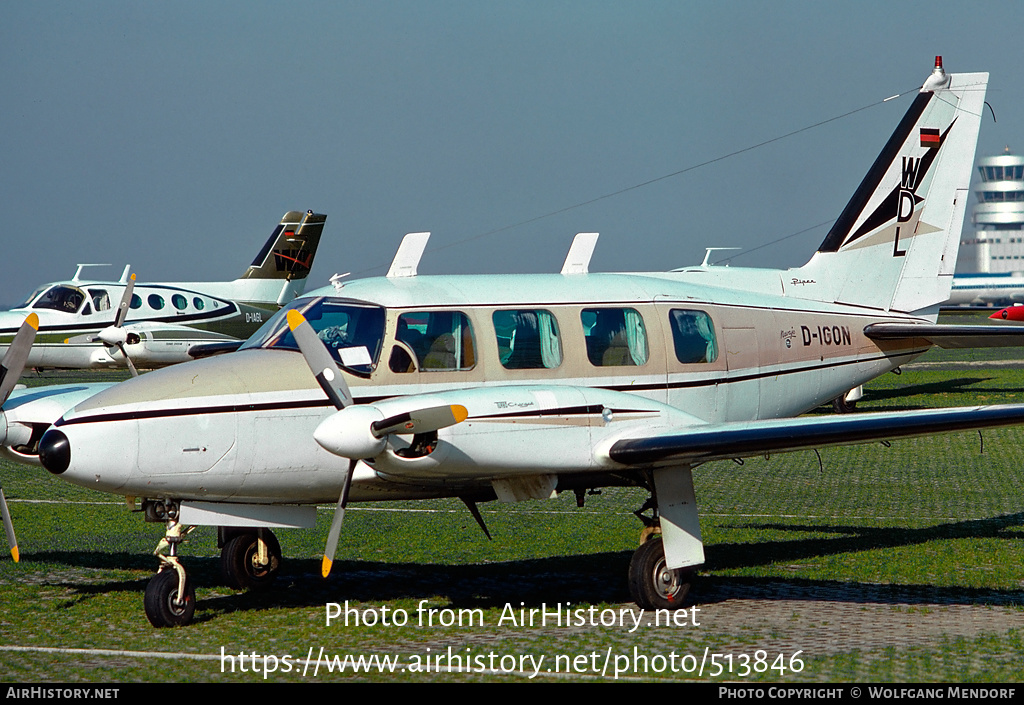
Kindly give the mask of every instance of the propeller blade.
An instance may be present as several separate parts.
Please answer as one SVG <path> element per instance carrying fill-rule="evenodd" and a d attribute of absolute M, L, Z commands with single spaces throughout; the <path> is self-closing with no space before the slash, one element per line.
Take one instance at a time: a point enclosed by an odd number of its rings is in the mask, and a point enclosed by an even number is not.
<path fill-rule="evenodd" d="M 16 385 L 22 373 L 39 326 L 39 321 L 37 313 L 31 313 L 22 324 L 3 358 L 0 362 L 0 406 L 5 402 Z"/>
<path fill-rule="evenodd" d="M 129 279 L 116 313 L 113 325 L 116 328 L 120 328 L 124 322 L 131 303 L 136 276 L 133 272 Z"/>
<path fill-rule="evenodd" d="M 7 537 L 12 557 L 15 562 L 20 561 L 20 556 L 7 502 L 2 490 L 0 487 L 0 512 Z"/>
<path fill-rule="evenodd" d="M 332 521 L 322 562 L 322 577 L 327 579 L 331 570 L 343 521 L 353 474 L 358 461 L 354 459 L 350 461 L 348 471 L 345 476 L 342 490 Z"/>
<path fill-rule="evenodd" d="M 317 381 L 334 406 L 340 410 L 352 404 L 352 396 L 336 363 L 313 328 L 299 312 L 293 309 L 287 312 L 287 321 L 298 346 Z"/>
<path fill-rule="evenodd" d="M 468 417 L 468 410 L 462 405 L 444 405 L 412 411 L 387 418 L 371 423 L 371 431 L 375 437 L 380 438 L 391 433 L 404 434 L 415 434 L 426 433 L 444 428 L 460 423 Z"/>
<path fill-rule="evenodd" d="M 118 342 L 116 346 L 120 351 L 125 358 L 130 371 L 132 377 L 138 377 L 139 374 L 134 364 L 129 356 L 125 350 L 124 343 Z"/>

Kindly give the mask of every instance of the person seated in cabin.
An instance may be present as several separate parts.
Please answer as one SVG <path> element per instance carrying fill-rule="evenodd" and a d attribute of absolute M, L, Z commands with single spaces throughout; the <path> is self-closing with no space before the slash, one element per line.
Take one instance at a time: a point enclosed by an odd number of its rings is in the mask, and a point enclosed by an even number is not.
<path fill-rule="evenodd" d="M 580 316 L 584 323 L 588 358 L 593 365 L 598 367 L 619 366 L 636 366 L 646 364 L 648 357 L 646 332 L 641 315 L 634 309 L 607 308 L 609 309 L 585 309 Z M 586 325 L 591 317 L 594 321 L 590 329 L 586 331 Z"/>
<path fill-rule="evenodd" d="M 423 359 L 423 369 L 437 371 L 458 369 L 455 338 L 451 333 L 442 333 L 432 343 L 429 351 Z"/>

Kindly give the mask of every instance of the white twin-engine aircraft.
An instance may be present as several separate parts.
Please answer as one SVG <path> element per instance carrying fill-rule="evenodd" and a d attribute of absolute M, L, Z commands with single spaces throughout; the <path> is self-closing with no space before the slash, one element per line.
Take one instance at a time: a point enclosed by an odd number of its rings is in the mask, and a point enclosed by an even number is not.
<path fill-rule="evenodd" d="M 691 472 L 705 461 L 956 430 L 1024 423 L 1024 405 L 793 418 L 913 359 L 938 341 L 977 336 L 979 327 L 936 326 L 937 309 L 949 294 L 988 76 L 983 73 L 946 75 L 939 62 L 830 233 L 806 266 L 786 271 L 706 267 L 674 272 L 615 274 L 588 273 L 596 234 L 578 234 L 560 274 L 513 276 L 416 276 L 427 233 L 407 235 L 386 277 L 336 283 L 289 304 L 237 351 L 153 372 L 108 388 L 32 389 L 14 393 L 5 408 L 7 453 L 79 485 L 143 500 L 148 520 L 166 522 L 167 554 L 145 592 L 145 613 L 155 626 L 183 625 L 193 619 L 196 592 L 178 556 L 183 526 L 219 526 L 224 577 L 237 588 L 265 584 L 278 572 L 280 549 L 271 528 L 313 526 L 316 504 L 337 502 L 322 568 L 328 574 L 346 506 L 351 501 L 461 497 L 482 527 L 477 502 L 538 499 L 610 485 L 636 485 L 651 492 L 643 540 L 628 569 L 631 594 L 642 608 L 680 607 L 696 567 L 705 562 Z M 37 448 L 13 448 L 35 424 L 48 426 Z"/>
<path fill-rule="evenodd" d="M 303 293 L 327 216 L 309 212 L 290 211 L 284 215 L 249 267 L 235 281 L 137 284 L 126 266 L 120 281 L 100 281 L 83 278 L 84 269 L 93 265 L 80 265 L 73 279 L 49 284 L 37 288 L 24 303 L 12 310 L 0 312 L 0 351 L 8 346 L 28 314 L 36 313 L 40 326 L 26 365 L 38 368 L 94 368 L 135 366 L 158 367 L 190 360 L 189 350 L 198 345 L 208 353 L 235 349 L 283 305 Z"/>

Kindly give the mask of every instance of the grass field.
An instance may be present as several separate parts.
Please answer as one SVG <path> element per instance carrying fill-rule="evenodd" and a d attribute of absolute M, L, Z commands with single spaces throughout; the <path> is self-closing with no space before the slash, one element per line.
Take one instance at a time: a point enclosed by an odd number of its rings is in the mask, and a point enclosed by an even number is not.
<path fill-rule="evenodd" d="M 1024 632 L 1024 430 L 1008 429 L 824 450 L 705 465 L 694 473 L 708 560 L 692 596 L 697 609 L 672 626 L 654 625 L 645 614 L 639 627 L 609 623 L 631 607 L 624 577 L 641 526 L 632 513 L 646 497 L 640 490 L 607 489 L 578 509 L 570 493 L 551 501 L 481 507 L 495 540 L 488 541 L 458 500 L 350 507 L 331 579 L 319 579 L 319 562 L 332 509 L 323 507 L 316 530 L 277 532 L 286 558 L 277 586 L 264 593 L 240 593 L 218 586 L 218 553 L 212 528 L 198 529 L 183 549 L 184 562 L 198 585 L 196 622 L 187 628 L 155 630 L 144 619 L 141 596 L 158 563 L 151 554 L 163 532 L 109 497 L 66 485 L 40 469 L 0 464 L 0 481 L 11 503 L 23 561 L 0 560 L 0 680 L 18 682 L 236 681 L 268 681 L 309 682 L 331 680 L 428 681 L 527 680 L 537 669 L 539 680 L 669 679 L 711 681 L 1020 681 Z M 957 356 L 938 352 L 929 359 L 947 365 L 909 369 L 871 383 L 859 410 L 1023 402 L 1024 373 L 1013 366 L 965 366 Z M 302 658 L 324 655 L 398 656 L 405 669 L 389 673 L 306 671 Z M 522 624 L 508 620 L 522 609 L 567 607 L 588 623 L 570 626 Z M 325 624 L 325 604 L 346 602 L 376 624 Z M 458 665 L 448 654 L 461 657 L 472 672 L 436 672 L 435 665 Z M 382 624 L 387 615 L 408 621 L 402 626 Z"/>

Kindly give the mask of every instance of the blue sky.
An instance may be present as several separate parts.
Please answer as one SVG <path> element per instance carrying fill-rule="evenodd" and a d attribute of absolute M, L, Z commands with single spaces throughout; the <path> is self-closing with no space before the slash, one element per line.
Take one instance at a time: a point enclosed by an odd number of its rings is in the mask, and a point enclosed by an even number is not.
<path fill-rule="evenodd" d="M 112 278 L 129 262 L 141 281 L 230 279 L 240 275 L 284 211 L 312 209 L 329 215 L 311 285 L 320 286 L 335 272 L 382 274 L 406 231 L 433 231 L 420 273 L 557 271 L 575 232 L 600 231 L 594 271 L 660 270 L 700 262 L 705 246 L 753 248 L 836 218 L 911 100 L 909 96 L 644 187 L 515 227 L 507 227 L 688 168 L 868 105 L 921 85 L 938 53 L 949 71 L 990 71 L 989 101 L 999 121 L 983 120 L 979 153 L 996 154 L 1007 144 L 1024 152 L 1024 105 L 1018 59 L 1024 4 L 996 2 L 531 2 L 30 2 L 12 0 L 0 6 L 0 74 L 3 182 L 0 201 L 8 218 L 0 304 L 14 305 L 39 283 L 70 277 L 77 262 L 110 262 Z M 736 266 L 796 266 L 804 263 L 828 231 L 822 226 L 736 259 Z"/>

